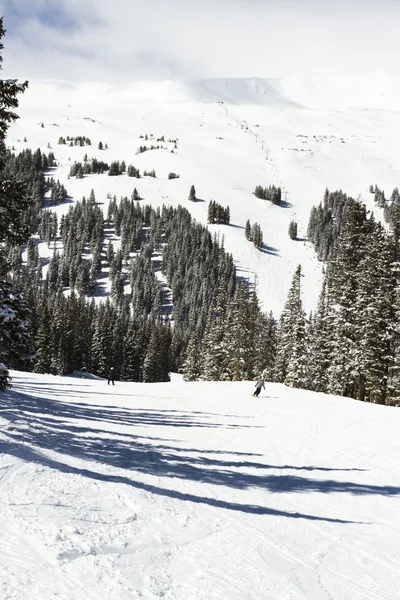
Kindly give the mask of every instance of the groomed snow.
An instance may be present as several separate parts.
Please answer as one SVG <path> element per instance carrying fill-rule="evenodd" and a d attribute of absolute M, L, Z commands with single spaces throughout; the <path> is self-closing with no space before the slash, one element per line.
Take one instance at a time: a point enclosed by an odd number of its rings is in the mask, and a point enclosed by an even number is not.
<path fill-rule="evenodd" d="M 184 382 L 176 375 L 170 384 L 116 383 L 115 388 L 96 378 L 58 377 L 13 372 L 14 388 L 0 396 L 0 597 L 5 600 L 156 600 L 399 600 L 400 576 L 398 567 L 400 520 L 400 469 L 400 410 L 268 384 L 258 399 L 252 398 L 253 383 Z"/>

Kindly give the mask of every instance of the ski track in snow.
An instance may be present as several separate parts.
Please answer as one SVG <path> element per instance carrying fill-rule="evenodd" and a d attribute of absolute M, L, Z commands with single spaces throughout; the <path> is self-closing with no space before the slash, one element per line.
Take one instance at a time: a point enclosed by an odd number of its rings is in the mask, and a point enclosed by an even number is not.
<path fill-rule="evenodd" d="M 400 592 L 400 577 L 398 573 L 400 472 L 384 466 L 397 464 L 400 453 L 397 433 L 400 422 L 400 411 L 270 384 L 258 400 L 248 395 L 253 383 L 193 383 L 139 384 L 119 383 L 111 390 L 104 381 L 14 373 L 14 388 L 1 396 L 0 465 L 0 597 L 5 600 L 79 600 L 83 598 L 197 600 L 398 600 Z"/>

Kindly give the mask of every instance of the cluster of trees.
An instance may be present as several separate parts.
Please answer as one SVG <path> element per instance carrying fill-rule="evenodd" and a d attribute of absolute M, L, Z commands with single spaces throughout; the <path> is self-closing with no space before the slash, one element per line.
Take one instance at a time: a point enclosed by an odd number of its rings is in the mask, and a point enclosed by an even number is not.
<path fill-rule="evenodd" d="M 260 309 L 256 293 L 250 294 L 247 285 L 238 286 L 233 297 L 227 302 L 223 295 L 219 296 L 217 304 L 207 319 L 203 337 L 195 329 L 189 339 L 182 368 L 182 372 L 186 380 L 194 380 L 198 379 L 227 381 L 232 380 L 251 380 L 263 373 L 268 379 L 272 379 L 276 352 L 276 326 L 272 314 L 266 315 Z"/>
<path fill-rule="evenodd" d="M 144 139 L 146 141 L 155 139 L 153 134 L 146 134 L 144 135 L 140 135 L 139 137 L 140 139 Z M 177 146 L 178 138 L 174 139 L 175 138 L 168 138 L 167 142 L 173 144 L 174 144 L 174 149 L 177 149 Z M 165 136 L 163 135 L 157 138 L 156 137 L 156 142 L 166 142 Z M 154 148 L 147 148 L 150 149 L 156 149 Z"/>
<path fill-rule="evenodd" d="M 270 200 L 273 204 L 277 205 L 281 205 L 281 188 L 273 185 L 265 188 L 258 184 L 255 189 L 254 194 L 256 197 L 265 200 Z"/>
<path fill-rule="evenodd" d="M 60 204 L 64 202 L 68 199 L 68 193 L 65 187 L 59 180 L 55 181 L 54 178 L 47 178 L 47 185 L 50 191 L 50 196 L 49 200 L 50 204 L 55 205 Z"/>
<path fill-rule="evenodd" d="M 384 220 L 392 226 L 396 226 L 398 219 L 398 214 L 397 214 L 400 209 L 400 193 L 398 187 L 394 188 L 389 199 L 386 198 L 384 190 L 381 190 L 377 185 L 373 186 L 371 184 L 370 188 L 370 192 L 374 194 L 374 200 L 379 208 L 383 208 Z"/>
<path fill-rule="evenodd" d="M 126 172 L 129 177 L 141 178 L 140 170 L 132 165 L 126 166 L 125 160 L 119 161 L 112 161 L 110 165 L 104 161 L 100 161 L 95 158 L 88 160 L 86 156 L 83 162 L 77 161 L 71 166 L 69 176 L 78 178 L 79 180 L 88 174 L 101 174 L 107 171 L 109 176 L 119 176 Z M 156 177 L 156 173 L 154 169 L 149 171 L 144 171 L 143 176 L 147 176 Z"/>
<path fill-rule="evenodd" d="M 250 222 L 250 220 L 247 220 L 245 226 L 245 235 L 248 240 L 253 242 L 254 246 L 259 250 L 261 250 L 263 243 L 263 233 L 261 227 L 258 223 L 253 223 L 253 226 Z"/>
<path fill-rule="evenodd" d="M 290 325 L 292 349 L 299 343 L 303 350 L 299 355 L 307 358 L 297 360 L 297 385 L 320 391 L 343 395 L 367 401 L 400 405 L 400 212 L 395 212 L 390 231 L 386 231 L 381 224 L 377 223 L 361 202 L 347 198 L 346 220 L 342 225 L 342 232 L 337 240 L 334 258 L 328 262 L 322 291 L 316 311 L 307 321 L 304 314 L 297 327 Z M 292 383 L 283 369 L 280 377 L 286 383 Z"/>
<path fill-rule="evenodd" d="M 130 177 L 140 178 L 140 171 L 132 165 L 128 165 L 127 171 L 127 175 Z"/>
<path fill-rule="evenodd" d="M 237 285 L 232 257 L 223 251 L 205 227 L 194 222 L 186 209 L 163 208 L 155 210 L 124 198 L 118 203 L 111 200 L 106 222 L 93 197 L 76 204 L 60 221 L 59 231 L 64 253 L 55 251 L 44 279 L 36 242 L 29 242 L 27 263 L 18 262 L 11 270 L 13 279 L 23 292 L 32 314 L 30 325 L 31 352 L 34 356 L 33 366 L 36 371 L 63 374 L 75 369 L 85 368 L 101 375 L 113 364 L 121 378 L 148 381 L 166 380 L 168 372 L 182 365 L 189 337 L 195 330 L 202 338 L 209 314 L 214 310 L 217 297 L 233 297 Z M 112 292 L 105 303 L 96 306 L 86 295 L 94 292 L 87 283 L 95 283 L 101 269 L 108 266 Z M 161 285 L 156 276 L 154 259 L 157 255 L 172 291 L 174 328 L 170 328 Z M 105 227 L 112 227 L 121 240 L 121 246 L 116 252 L 110 242 L 106 245 L 103 237 Z M 55 239 L 49 229 L 55 224 L 48 219 L 47 239 Z M 113 332 L 113 342 L 102 333 L 102 328 Z M 129 283 L 129 293 L 125 293 L 125 283 Z M 67 288 L 73 291 L 66 297 L 64 292 Z M 10 366 L 17 366 L 9 355 Z"/>
<path fill-rule="evenodd" d="M 208 211 L 208 223 L 213 224 L 230 224 L 230 206 L 224 207 L 213 200 L 209 202 Z"/>
<path fill-rule="evenodd" d="M 162 149 L 165 147 L 162 145 L 153 145 L 149 146 L 149 147 L 145 145 L 139 147 L 136 152 L 136 154 L 144 153 L 144 152 L 158 149 Z"/>
<path fill-rule="evenodd" d="M 78 146 L 82 147 L 87 145 L 91 145 L 91 141 L 88 137 L 84 136 L 80 136 L 72 137 L 68 136 L 65 138 L 62 136 L 60 136 L 58 142 L 59 145 L 63 145 L 67 144 L 72 147 L 73 146 Z"/>
<path fill-rule="evenodd" d="M 336 256 L 337 244 L 339 238 L 347 221 L 348 209 L 353 199 L 341 191 L 330 192 L 327 187 L 324 194 L 323 201 L 317 206 L 312 208 L 307 230 L 308 239 L 314 246 L 320 261 L 325 261 L 333 260 Z"/>
<path fill-rule="evenodd" d="M 120 161 L 115 161 L 111 162 L 110 167 L 108 173 L 109 176 L 118 176 L 126 172 L 126 164 L 124 160 Z"/>
<path fill-rule="evenodd" d="M 180 175 L 173 172 L 170 172 L 168 175 L 168 179 L 170 180 L 179 178 L 180 176 Z"/>
<path fill-rule="evenodd" d="M 50 151 L 47 155 L 38 149 L 33 153 L 29 148 L 16 155 L 9 151 L 5 151 L 2 158 L 3 162 L 3 167 L 2 172 L 4 177 L 12 181 L 16 181 L 23 182 L 24 193 L 30 198 L 25 210 L 21 212 L 21 216 L 22 224 L 32 231 L 37 227 L 39 215 L 44 203 L 45 194 L 52 188 L 52 195 L 58 197 L 60 190 L 60 185 L 55 183 L 53 178 L 46 177 L 47 172 L 56 165 L 54 154 Z M 17 198 L 19 190 L 15 189 L 16 194 L 15 198 Z M 54 186 L 57 188 L 53 195 Z"/>
<path fill-rule="evenodd" d="M 100 161 L 95 158 L 90 159 L 92 160 L 84 160 L 83 163 L 78 161 L 71 166 L 69 176 L 74 177 L 80 179 L 84 177 L 84 175 L 91 174 L 101 174 L 110 170 L 110 165 L 104 161 Z"/>
<path fill-rule="evenodd" d="M 34 368 L 35 372 L 43 373 L 66 374 L 82 369 L 106 377 L 110 366 L 114 367 L 117 378 L 124 380 L 152 382 L 169 380 L 169 350 L 171 342 L 171 328 L 163 322 L 146 318 L 139 314 L 133 314 L 128 305 L 118 306 L 109 298 L 99 304 L 72 293 L 67 297 L 63 294 L 49 293 L 44 285 L 43 292 L 40 296 L 41 306 L 38 315 L 36 338 L 36 347 L 37 357 Z"/>

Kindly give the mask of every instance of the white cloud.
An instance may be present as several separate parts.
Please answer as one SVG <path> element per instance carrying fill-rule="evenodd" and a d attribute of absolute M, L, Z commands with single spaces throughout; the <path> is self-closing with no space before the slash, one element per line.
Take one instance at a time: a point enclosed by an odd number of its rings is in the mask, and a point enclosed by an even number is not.
<path fill-rule="evenodd" d="M 4 70 L 7 75 L 29 78 L 58 78 L 62 79 L 124 81 L 145 78 L 220 77 L 277 77 L 298 74 L 366 72 L 371 71 L 397 72 L 397 26 L 400 15 L 400 3 L 394 0 L 385 0 L 378 3 L 373 0 L 207 0 L 85 0 L 28 0 L 29 9 L 22 9 L 20 0 L 0 0 L 5 26 L 9 31 L 4 41 Z"/>

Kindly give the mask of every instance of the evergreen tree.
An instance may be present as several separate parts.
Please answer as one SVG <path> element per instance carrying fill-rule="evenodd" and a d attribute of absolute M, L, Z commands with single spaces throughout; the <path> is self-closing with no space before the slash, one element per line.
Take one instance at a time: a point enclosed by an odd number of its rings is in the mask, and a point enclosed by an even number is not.
<path fill-rule="evenodd" d="M 304 377 L 303 370 L 303 366 L 299 360 L 300 351 L 306 352 L 306 341 L 303 333 L 305 325 L 305 320 L 301 296 L 301 264 L 296 269 L 284 308 L 279 322 L 277 334 L 277 353 L 274 371 L 274 379 L 279 382 L 285 383 L 286 382 L 291 385 L 298 380 L 295 378 L 297 372 L 299 378 Z"/>
<path fill-rule="evenodd" d="M 195 201 L 196 199 L 196 192 L 195 187 L 193 184 L 190 189 L 189 196 L 189 198 L 188 196 L 189 201 Z"/>
<path fill-rule="evenodd" d="M 297 233 L 298 229 L 297 222 L 293 220 L 292 220 L 289 225 L 289 229 L 288 231 L 290 239 L 295 240 L 297 239 Z"/>
<path fill-rule="evenodd" d="M 308 335 L 309 343 L 309 368 L 310 388 L 316 391 L 323 392 L 327 392 L 327 372 L 330 362 L 330 355 L 331 351 L 329 323 L 328 315 L 329 313 L 329 301 L 328 278 L 325 276 L 315 314 L 310 318 Z"/>
<path fill-rule="evenodd" d="M 189 340 L 186 352 L 185 359 L 182 366 L 182 372 L 183 376 L 186 381 L 195 381 L 200 378 L 201 370 L 201 352 L 200 339 L 197 331 L 194 331 L 192 335 Z"/>
<path fill-rule="evenodd" d="M 251 224 L 249 220 L 247 220 L 245 226 L 245 233 L 246 239 L 250 240 L 251 238 Z"/>
<path fill-rule="evenodd" d="M 268 315 L 261 313 L 259 318 L 255 336 L 254 372 L 256 376 L 263 374 L 264 378 L 268 380 L 273 380 L 274 368 L 276 356 L 276 348 L 277 344 L 276 333 L 276 322 L 271 311 Z"/>

